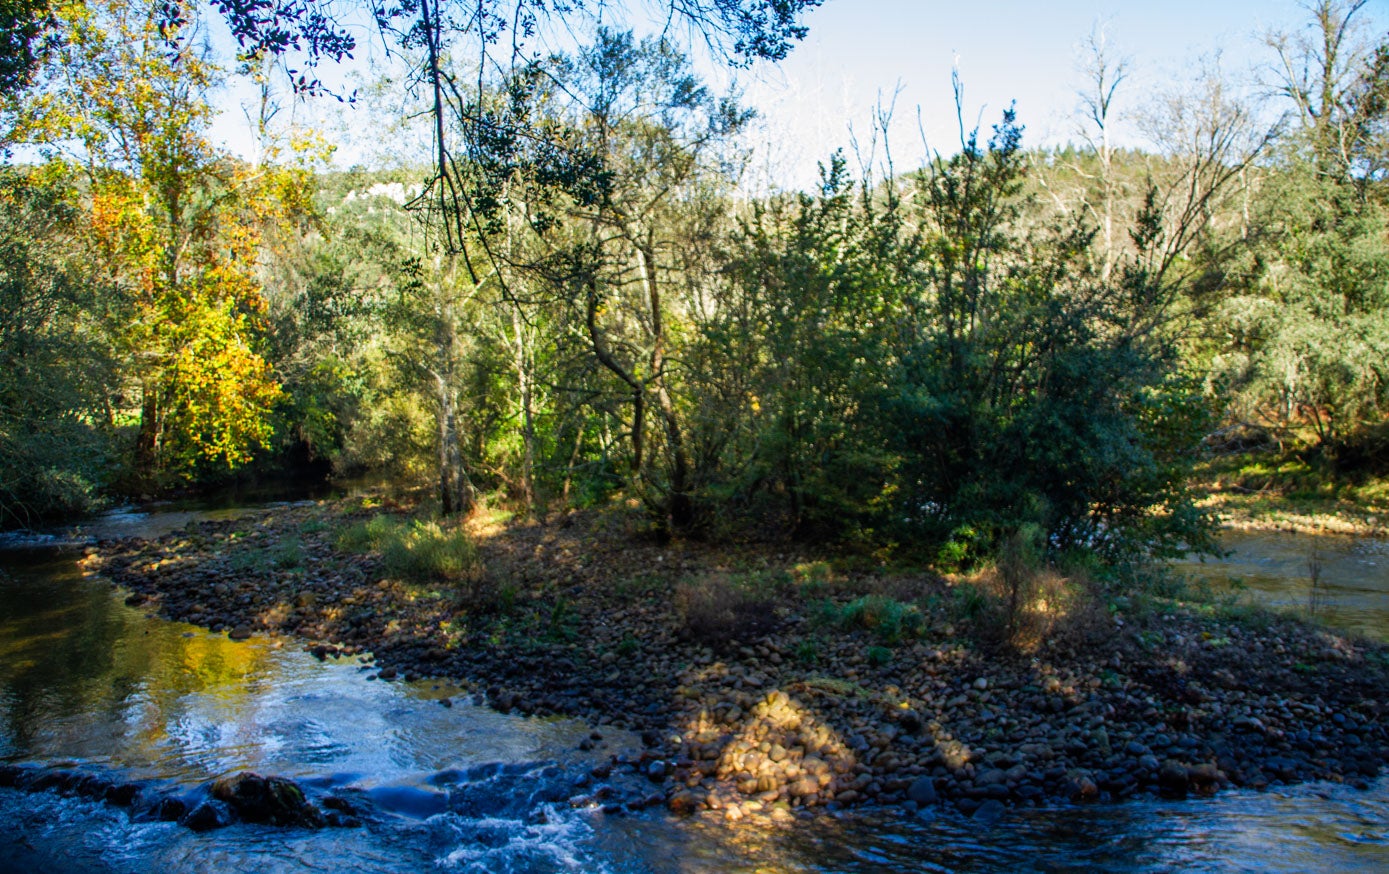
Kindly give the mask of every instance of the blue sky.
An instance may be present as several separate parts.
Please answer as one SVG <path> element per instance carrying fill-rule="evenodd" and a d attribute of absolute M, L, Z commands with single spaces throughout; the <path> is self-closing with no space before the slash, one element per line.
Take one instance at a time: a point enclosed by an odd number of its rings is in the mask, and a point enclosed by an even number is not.
<path fill-rule="evenodd" d="M 963 82 L 966 124 L 981 122 L 986 130 L 1014 100 L 1029 144 L 1052 144 L 1074 139 L 1081 44 L 1099 21 L 1115 54 L 1128 59 L 1130 72 L 1118 95 L 1116 132 L 1122 144 L 1141 144 L 1134 117 L 1161 92 L 1193 74 L 1201 59 L 1221 52 L 1221 67 L 1233 82 L 1253 90 L 1257 67 L 1272 58 L 1261 37 L 1271 30 L 1296 30 L 1309 20 L 1296 0 L 977 0 L 973 3 L 939 0 L 830 0 L 809 15 L 810 35 L 784 63 L 738 74 L 747 99 L 763 115 L 756 174 L 782 187 L 814 184 L 817 164 L 837 147 L 850 145 L 850 126 L 865 145 L 877 97 L 897 97 L 891 141 L 898 168 L 914 167 L 923 156 L 922 131 L 932 150 L 949 153 L 959 146 L 951 82 L 951 69 L 957 65 Z M 359 107 L 337 125 L 358 135 L 356 144 L 342 147 L 340 161 L 369 160 L 376 126 Z M 1389 0 L 1372 0 L 1360 17 L 1373 32 L 1389 30 Z M 217 131 L 229 146 L 244 152 L 241 114 L 233 108 Z M 332 126 L 331 105 L 296 109 L 296 114 Z M 643 0 L 630 0 L 627 6 L 640 16 Z"/>
<path fill-rule="evenodd" d="M 1135 0 L 980 0 L 974 3 L 948 3 L 931 0 L 831 0 L 809 17 L 810 36 L 778 70 L 765 71 L 747 92 L 771 124 L 770 140 L 788 165 L 776 172 L 803 185 L 813 181 L 816 160 L 847 141 L 850 122 L 864 141 L 877 95 L 897 96 L 891 142 L 898 166 L 914 166 L 922 154 L 920 128 L 933 150 L 949 153 L 959 146 L 950 71 L 957 64 L 963 82 L 966 124 L 981 121 L 986 130 L 1014 100 L 1029 144 L 1052 144 L 1074 139 L 1081 45 L 1097 22 L 1103 22 L 1112 50 L 1129 60 L 1130 74 L 1117 95 L 1118 136 L 1130 145 L 1142 142 L 1134 117 L 1163 90 L 1191 77 L 1203 58 L 1221 53 L 1221 67 L 1236 84 L 1255 91 L 1256 68 L 1273 58 L 1262 39 L 1270 29 L 1289 30 L 1303 26 L 1309 18 L 1294 0 L 1168 0 L 1160 3 Z M 1360 17 L 1382 35 L 1389 21 L 1389 0 L 1372 0 Z"/>

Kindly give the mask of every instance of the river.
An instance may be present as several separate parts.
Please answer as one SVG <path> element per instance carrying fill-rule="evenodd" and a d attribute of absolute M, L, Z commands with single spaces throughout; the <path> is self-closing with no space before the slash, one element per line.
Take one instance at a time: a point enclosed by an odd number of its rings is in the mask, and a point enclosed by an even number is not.
<path fill-rule="evenodd" d="M 1179 561 L 1177 568 L 1192 577 L 1208 581 L 1217 588 L 1232 591 L 1264 605 L 1301 612 L 1315 612 L 1319 618 L 1329 624 L 1383 640 L 1389 639 L 1389 539 L 1331 534 L 1253 531 L 1227 532 L 1220 542 L 1226 554 L 1216 559 Z"/>
<path fill-rule="evenodd" d="M 435 683 L 382 683 L 357 659 L 318 661 L 291 642 L 258 638 L 243 643 L 129 608 L 104 580 L 84 576 L 77 564 L 80 551 L 43 538 L 0 552 L 0 763 L 82 771 L 143 785 L 147 794 L 191 795 L 217 776 L 247 769 L 293 777 L 314 793 L 345 792 L 360 801 L 361 826 L 312 830 L 241 824 L 202 833 L 101 802 L 54 792 L 0 789 L 0 872 L 414 872 L 423 871 L 603 872 L 1152 871 L 1389 871 L 1389 780 L 1382 778 L 1367 792 L 1327 784 L 1223 794 L 1215 799 L 1013 811 L 989 826 L 946 813 L 921 818 L 890 809 L 815 816 L 776 830 L 648 814 L 610 816 L 597 804 L 571 804 L 593 763 L 632 749 L 632 739 L 607 731 L 590 752 L 578 749 L 591 729 L 571 722 L 531 720 L 494 713 Z M 1355 594 L 1332 592 L 1324 603 L 1328 616 L 1360 628 L 1387 608 L 1352 583 Z M 111 515 L 86 534 L 155 533 L 183 525 L 193 514 Z M 1337 580 L 1342 559 L 1324 560 L 1323 578 Z M 1344 549 L 1349 567 L 1376 548 Z M 1272 565 L 1273 545 L 1263 545 L 1252 561 Z"/>

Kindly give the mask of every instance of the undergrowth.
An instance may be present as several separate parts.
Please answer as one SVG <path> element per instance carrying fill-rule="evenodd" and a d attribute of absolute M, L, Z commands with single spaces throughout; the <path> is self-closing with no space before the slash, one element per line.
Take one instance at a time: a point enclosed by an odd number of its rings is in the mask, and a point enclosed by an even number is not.
<path fill-rule="evenodd" d="M 446 527 L 435 521 L 410 520 L 377 514 L 367 521 L 350 526 L 341 533 L 337 540 L 338 547 L 351 552 L 380 554 L 387 575 L 412 583 L 447 582 L 457 583 L 475 581 L 481 577 L 482 568 L 476 547 L 466 531 L 456 525 Z"/>

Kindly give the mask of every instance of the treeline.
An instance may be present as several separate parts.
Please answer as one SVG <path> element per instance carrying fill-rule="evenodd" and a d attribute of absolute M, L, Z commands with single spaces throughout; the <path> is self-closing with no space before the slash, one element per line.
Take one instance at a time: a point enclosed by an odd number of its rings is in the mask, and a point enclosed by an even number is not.
<path fill-rule="evenodd" d="M 1204 438 L 1235 421 L 1341 459 L 1375 457 L 1389 348 L 1389 189 L 1389 42 L 1341 39 L 1363 4 L 1323 3 L 1305 41 L 1290 37 L 1269 49 L 1286 60 L 1284 121 L 1273 128 L 1211 78 L 1153 117 L 1151 152 L 1109 147 L 1115 64 L 1096 51 L 1087 143 L 1062 150 L 1028 151 L 1012 113 L 916 172 L 851 174 L 842 154 L 827 158 L 818 190 L 748 198 L 737 190 L 748 111 L 701 83 L 671 44 L 601 29 L 589 48 L 524 69 L 470 106 L 467 160 L 435 167 L 337 173 L 316 169 L 312 142 L 275 143 L 264 123 L 265 159 L 250 165 L 208 147 L 209 89 L 223 74 L 187 40 L 175 58 L 155 9 L 121 3 L 63 6 L 59 43 L 31 81 L 8 91 L 7 141 L 53 148 L 52 161 L 7 167 L 0 179 L 0 508 L 6 525 L 85 508 L 101 496 L 215 481 L 249 464 L 321 462 L 435 484 L 443 512 L 467 512 L 480 492 L 499 492 L 527 511 L 624 499 L 646 508 L 654 528 L 689 536 L 836 538 L 873 551 L 907 544 L 945 562 L 967 563 L 1010 543 L 1119 558 L 1202 545 L 1210 532 L 1185 487 Z"/>

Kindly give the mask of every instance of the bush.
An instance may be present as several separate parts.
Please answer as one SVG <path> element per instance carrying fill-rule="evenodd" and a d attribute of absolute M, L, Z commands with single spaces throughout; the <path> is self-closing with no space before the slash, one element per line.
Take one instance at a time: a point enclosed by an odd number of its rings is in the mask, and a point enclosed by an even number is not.
<path fill-rule="evenodd" d="M 860 628 L 873 632 L 883 643 L 896 644 L 905 639 L 913 639 L 921 636 L 925 628 L 925 618 L 917 606 L 903 603 L 887 596 L 874 594 L 862 597 L 846 605 L 838 611 L 837 624 L 847 629 Z"/>
<path fill-rule="evenodd" d="M 397 536 L 389 540 L 382 551 L 387 572 L 414 582 L 445 581 L 456 582 L 475 579 L 481 570 L 476 548 L 465 531 L 460 528 L 444 529 L 437 523 L 415 521 L 400 531 Z"/>
<path fill-rule="evenodd" d="M 970 582 L 957 585 L 952 610 L 957 618 L 968 623 L 976 639 L 1023 653 L 1032 653 L 1045 649 L 1073 650 L 1091 645 L 1115 629 L 1098 587 L 1085 573 L 1077 571 L 1066 577 L 1052 567 L 1040 567 L 1020 558 L 1017 553 L 1007 550 L 996 566 L 980 573 Z"/>

